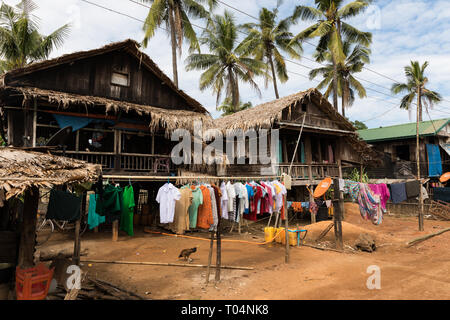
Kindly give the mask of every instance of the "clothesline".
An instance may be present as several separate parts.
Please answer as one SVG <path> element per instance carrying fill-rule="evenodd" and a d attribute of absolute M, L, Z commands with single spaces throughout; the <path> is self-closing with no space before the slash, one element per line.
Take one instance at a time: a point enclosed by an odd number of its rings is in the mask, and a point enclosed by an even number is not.
<path fill-rule="evenodd" d="M 193 176 L 130 176 L 108 175 L 104 175 L 102 179 L 126 180 L 131 179 L 154 180 L 162 181 L 183 179 L 181 180 L 190 180 L 194 181 L 201 180 L 244 180 L 277 179 L 282 178 L 282 176 L 257 176 L 235 177 L 231 177 L 203 176 L 199 177 Z"/>

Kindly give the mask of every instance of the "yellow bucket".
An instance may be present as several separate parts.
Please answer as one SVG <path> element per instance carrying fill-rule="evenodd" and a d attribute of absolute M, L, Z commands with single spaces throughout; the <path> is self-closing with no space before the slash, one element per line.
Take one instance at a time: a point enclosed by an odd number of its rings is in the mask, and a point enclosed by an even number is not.
<path fill-rule="evenodd" d="M 298 238 L 297 232 L 289 232 L 289 244 L 292 246 L 297 246 L 297 236 Z"/>
<path fill-rule="evenodd" d="M 277 236 L 276 237 L 276 242 L 279 243 L 285 243 L 285 233 L 284 228 L 277 228 L 276 231 Z"/>
<path fill-rule="evenodd" d="M 275 240 L 276 230 L 274 227 L 267 227 L 264 229 L 265 233 L 265 242 L 273 242 Z"/>

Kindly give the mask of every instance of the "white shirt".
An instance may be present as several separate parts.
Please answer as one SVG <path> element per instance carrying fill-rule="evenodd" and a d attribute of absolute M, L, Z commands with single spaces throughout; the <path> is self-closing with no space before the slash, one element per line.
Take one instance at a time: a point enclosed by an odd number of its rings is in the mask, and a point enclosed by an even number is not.
<path fill-rule="evenodd" d="M 222 218 L 227 219 L 228 219 L 228 195 L 226 185 L 223 181 L 220 187 L 221 193 L 222 194 L 221 201 L 222 214 Z"/>
<path fill-rule="evenodd" d="M 235 189 L 233 185 L 229 182 L 226 184 L 226 188 L 228 195 L 228 210 L 229 212 L 233 212 L 234 209 L 233 204 L 233 200 L 236 196 Z"/>
<path fill-rule="evenodd" d="M 160 223 L 173 223 L 175 210 L 175 205 L 176 201 L 180 200 L 181 194 L 179 190 L 172 184 L 167 183 L 159 189 L 157 195 L 156 200 L 160 205 Z"/>
<path fill-rule="evenodd" d="M 282 184 L 277 181 L 272 182 L 277 185 L 281 190 L 277 195 L 276 193 L 275 200 L 276 205 L 275 207 L 275 211 L 278 212 L 280 211 L 283 205 L 283 195 L 286 195 L 287 193 L 287 189 Z"/>

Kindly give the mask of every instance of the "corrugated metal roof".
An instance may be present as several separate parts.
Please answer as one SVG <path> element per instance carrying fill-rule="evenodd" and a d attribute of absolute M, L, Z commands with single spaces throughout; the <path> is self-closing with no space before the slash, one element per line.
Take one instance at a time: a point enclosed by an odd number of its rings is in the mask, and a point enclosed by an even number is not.
<path fill-rule="evenodd" d="M 412 138 L 416 136 L 416 123 L 407 123 L 409 124 L 404 124 L 363 130 L 359 130 L 358 133 L 363 140 L 369 143 L 372 142 L 391 140 L 405 139 Z M 429 136 L 436 135 L 440 131 L 448 124 L 450 123 L 450 118 L 445 118 L 447 119 L 442 119 L 430 121 L 424 121 L 419 124 L 419 134 L 422 136 Z"/>

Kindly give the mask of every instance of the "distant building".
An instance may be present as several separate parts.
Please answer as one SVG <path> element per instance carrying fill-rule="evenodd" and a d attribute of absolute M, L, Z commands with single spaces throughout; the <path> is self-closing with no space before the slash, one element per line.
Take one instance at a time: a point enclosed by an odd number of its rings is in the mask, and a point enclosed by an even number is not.
<path fill-rule="evenodd" d="M 384 165 L 377 168 L 369 168 L 368 173 L 370 178 L 376 178 L 404 179 L 413 178 L 417 175 L 416 152 L 416 123 L 408 123 L 404 124 L 377 128 L 357 131 L 361 138 L 376 150 L 385 153 Z M 450 170 L 450 118 L 430 121 L 424 121 L 419 124 L 421 176 L 430 178 L 437 177 L 443 173 Z"/>

